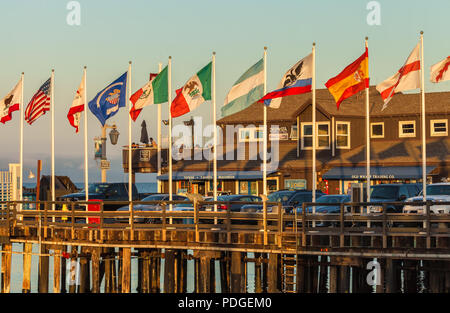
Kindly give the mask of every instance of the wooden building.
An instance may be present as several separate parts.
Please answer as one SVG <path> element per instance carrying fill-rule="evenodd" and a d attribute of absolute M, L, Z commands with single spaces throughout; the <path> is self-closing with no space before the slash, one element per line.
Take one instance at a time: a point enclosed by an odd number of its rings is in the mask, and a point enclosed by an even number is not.
<path fill-rule="evenodd" d="M 343 102 L 338 110 L 334 100 L 327 89 L 317 90 L 317 111 L 316 116 L 317 126 L 317 167 L 319 187 L 329 193 L 345 193 L 349 182 L 365 182 L 366 151 L 365 108 L 365 91 Z M 375 87 L 370 87 L 371 173 L 373 184 L 388 182 L 418 182 L 422 180 L 422 171 L 421 140 L 422 136 L 420 94 L 397 94 L 391 101 L 386 109 L 382 111 L 383 102 Z M 312 163 L 312 104 L 311 93 L 301 95 L 285 97 L 279 109 L 267 109 L 269 136 L 268 145 L 269 151 L 278 151 L 278 160 L 272 168 L 268 159 L 268 181 L 269 191 L 292 188 L 304 188 L 311 189 Z M 217 121 L 223 132 L 219 137 L 222 141 L 218 151 L 218 190 L 244 194 L 260 194 L 262 190 L 262 156 L 257 152 L 262 151 L 263 104 L 255 103 L 248 108 Z M 448 123 L 450 107 L 450 92 L 426 93 L 427 176 L 429 181 L 436 182 L 449 177 L 450 153 L 450 143 L 448 135 Z M 211 194 L 212 188 L 213 162 L 204 158 L 211 155 L 211 149 L 195 149 L 193 154 L 190 148 L 182 151 L 174 150 L 174 154 L 181 154 L 184 158 L 173 163 L 173 192 L 197 192 L 201 194 Z M 163 191 L 167 193 L 167 166 L 163 166 L 163 175 L 158 177 L 163 183 Z M 124 156 L 124 169 L 127 170 L 127 161 Z M 274 126 L 279 126 L 279 132 L 275 130 Z M 163 165 L 167 165 L 167 160 L 163 160 Z"/>

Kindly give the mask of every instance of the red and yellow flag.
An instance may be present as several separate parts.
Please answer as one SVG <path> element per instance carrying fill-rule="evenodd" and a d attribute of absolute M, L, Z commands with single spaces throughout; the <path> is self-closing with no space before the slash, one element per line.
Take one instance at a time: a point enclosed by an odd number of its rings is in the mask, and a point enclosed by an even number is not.
<path fill-rule="evenodd" d="M 342 72 L 335 77 L 330 79 L 325 85 L 333 96 L 339 110 L 340 103 L 346 99 L 369 87 L 368 49 L 367 48 L 363 55 L 351 64 L 345 68 Z"/>

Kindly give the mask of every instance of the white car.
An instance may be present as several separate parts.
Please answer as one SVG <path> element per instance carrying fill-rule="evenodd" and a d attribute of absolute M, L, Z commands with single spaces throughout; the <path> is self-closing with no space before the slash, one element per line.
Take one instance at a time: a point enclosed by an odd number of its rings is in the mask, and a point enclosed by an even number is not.
<path fill-rule="evenodd" d="M 449 202 L 448 204 L 443 204 L 441 205 L 437 204 L 430 206 L 430 213 L 435 214 L 450 214 L 450 187 L 450 183 L 437 183 L 433 184 L 427 185 L 427 190 L 426 199 L 435 202 Z M 407 203 L 415 202 L 419 202 L 423 201 L 422 191 L 418 196 L 410 198 L 405 201 L 406 203 L 403 209 L 403 213 L 418 214 L 426 214 L 424 206 L 419 205 L 415 206 Z"/>

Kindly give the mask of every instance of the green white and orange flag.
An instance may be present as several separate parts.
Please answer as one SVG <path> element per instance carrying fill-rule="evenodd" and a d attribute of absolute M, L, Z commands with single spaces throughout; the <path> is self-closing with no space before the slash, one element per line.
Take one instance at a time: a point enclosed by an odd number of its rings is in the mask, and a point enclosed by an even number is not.
<path fill-rule="evenodd" d="M 143 108 L 149 105 L 163 103 L 168 101 L 168 67 L 166 66 L 158 75 L 152 74 L 150 81 L 137 91 L 130 97 L 130 101 L 134 104 L 130 110 L 130 115 L 133 121 L 137 121 L 136 120 Z"/>
<path fill-rule="evenodd" d="M 345 68 L 342 72 L 335 77 L 330 79 L 325 85 L 333 96 L 339 110 L 340 103 L 346 99 L 369 87 L 368 53 L 367 47 L 364 54 L 351 64 Z"/>
<path fill-rule="evenodd" d="M 191 111 L 192 111 L 204 102 L 211 99 L 211 84 L 212 62 L 211 62 L 203 68 L 195 75 L 190 78 L 184 86 L 176 91 L 176 96 L 171 105 L 171 116 L 172 118 L 181 116 Z"/>

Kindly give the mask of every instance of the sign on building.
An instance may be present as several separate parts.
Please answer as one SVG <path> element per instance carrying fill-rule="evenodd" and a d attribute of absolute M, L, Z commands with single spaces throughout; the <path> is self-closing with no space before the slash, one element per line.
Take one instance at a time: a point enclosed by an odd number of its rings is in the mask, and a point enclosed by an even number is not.
<path fill-rule="evenodd" d="M 101 160 L 100 167 L 103 171 L 103 169 L 105 170 L 109 170 L 110 168 L 110 161 L 106 160 Z"/>
<path fill-rule="evenodd" d="M 307 188 L 307 180 L 303 179 L 285 179 L 285 189 L 298 190 L 306 190 Z"/>

